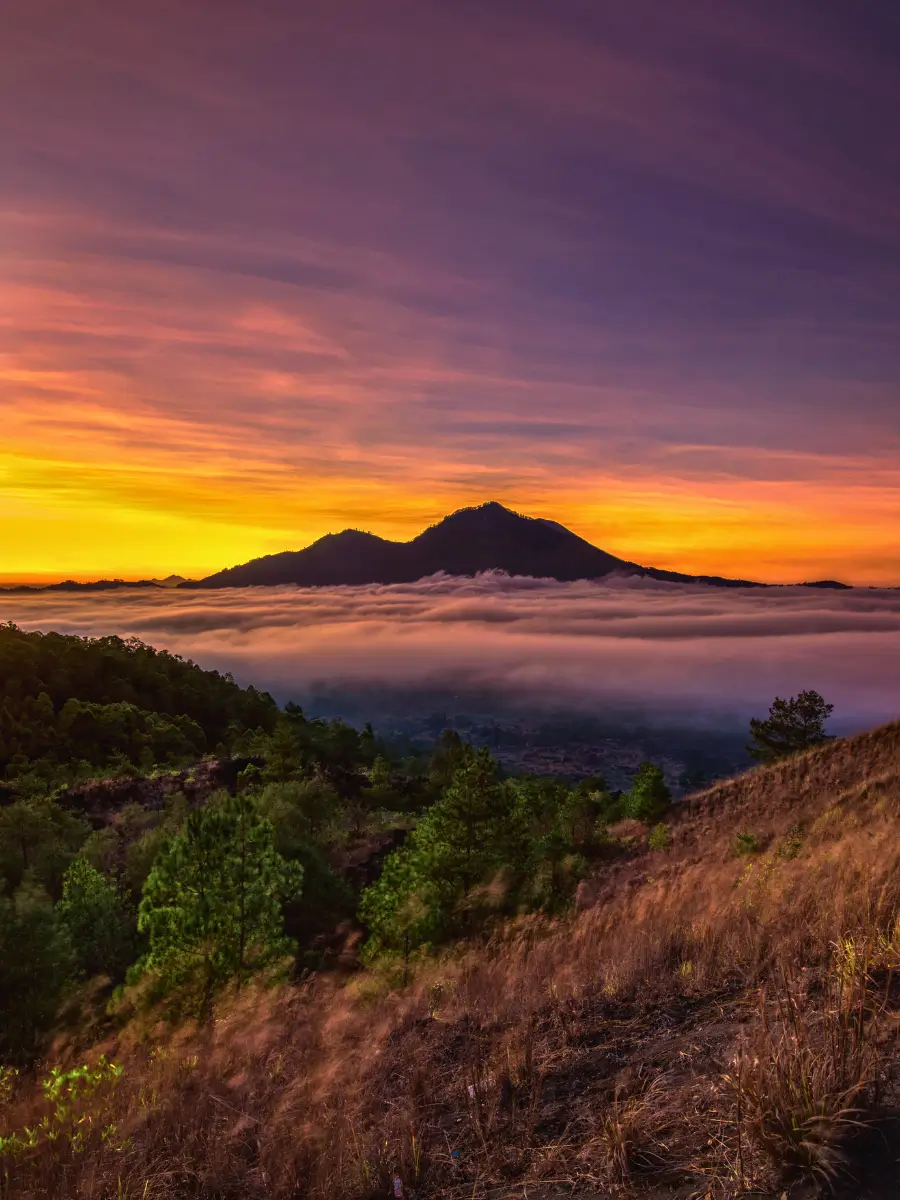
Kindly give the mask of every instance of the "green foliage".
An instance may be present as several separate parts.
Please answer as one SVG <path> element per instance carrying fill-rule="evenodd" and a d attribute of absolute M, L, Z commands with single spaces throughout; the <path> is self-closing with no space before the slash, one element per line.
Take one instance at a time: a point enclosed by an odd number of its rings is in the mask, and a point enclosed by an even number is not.
<path fill-rule="evenodd" d="M 446 728 L 440 736 L 435 745 L 429 768 L 429 773 L 432 783 L 437 787 L 442 789 L 448 786 L 452 780 L 455 772 L 464 760 L 467 747 L 463 742 L 459 734 L 455 731 Z"/>
<path fill-rule="evenodd" d="M 736 852 L 740 855 L 749 855 L 759 853 L 761 849 L 761 844 L 758 837 L 751 832 L 742 832 L 737 834 L 736 839 Z"/>
<path fill-rule="evenodd" d="M 20 887 L 12 897 L 0 897 L 0 1055 L 7 1058 L 27 1059 L 37 1044 L 40 1035 L 53 1020 L 65 985 L 71 976 L 75 963 L 71 944 L 45 891 L 31 883 Z"/>
<path fill-rule="evenodd" d="M 24 1127 L 0 1138 L 0 1156 L 21 1154 L 46 1142 L 54 1143 L 64 1141 L 74 1153 L 82 1153 L 91 1134 L 98 1133 L 102 1141 L 108 1141 L 116 1127 L 103 1123 L 102 1116 L 104 1102 L 124 1074 L 125 1069 L 102 1054 L 94 1066 L 84 1065 L 66 1070 L 55 1066 L 41 1082 L 42 1097 L 49 1110 L 35 1125 Z"/>
<path fill-rule="evenodd" d="M 644 762 L 640 766 L 630 789 L 623 798 L 624 815 L 648 824 L 659 820 L 671 807 L 671 793 L 665 781 L 664 773 L 660 767 L 650 762 Z"/>
<path fill-rule="evenodd" d="M 830 735 L 825 733 L 825 725 L 834 708 L 817 691 L 807 690 L 787 700 L 776 697 L 770 708 L 768 718 L 764 720 L 753 718 L 750 723 L 750 743 L 747 748 L 750 755 L 763 763 L 770 763 L 806 750 L 830 740 Z"/>
<path fill-rule="evenodd" d="M 507 860 L 503 845 L 511 812 L 510 796 L 496 779 L 496 769 L 488 753 L 467 747 L 442 798 L 426 812 L 404 847 L 389 856 L 378 881 L 363 893 L 359 915 L 370 930 L 369 954 L 386 949 L 401 949 L 408 935 L 411 945 L 435 941 L 470 930 L 478 921 L 474 909 L 491 903 L 488 895 L 473 896 L 473 889 Z"/>
<path fill-rule="evenodd" d="M 367 805 L 372 810 L 393 808 L 397 802 L 398 796 L 390 761 L 380 754 L 375 757 L 372 765 L 366 772 L 369 783 L 367 791 Z"/>
<path fill-rule="evenodd" d="M 648 845 L 649 849 L 666 851 L 670 848 L 671 838 L 668 826 L 664 823 L 657 823 L 651 830 L 648 839 Z"/>
<path fill-rule="evenodd" d="M 115 874 L 122 847 L 122 840 L 114 827 L 107 825 L 91 832 L 80 847 L 79 855 L 103 875 L 110 876 Z"/>
<path fill-rule="evenodd" d="M 125 848 L 121 880 L 135 903 L 139 902 L 144 884 L 152 869 L 154 863 L 169 839 L 183 828 L 189 809 L 186 797 L 180 792 L 167 799 L 165 809 L 161 812 L 148 812 L 137 805 L 129 805 L 121 811 L 118 826 Z"/>
<path fill-rule="evenodd" d="M 54 895 L 60 894 L 64 872 L 84 841 L 89 829 L 85 822 L 51 801 L 41 798 L 14 802 L 0 808 L 0 875 L 6 891 L 11 892 L 27 879 L 39 883 Z"/>
<path fill-rule="evenodd" d="M 17 1068 L 0 1064 L 0 1107 L 9 1103 L 13 1096 L 20 1074 Z"/>
<path fill-rule="evenodd" d="M 342 835 L 345 812 L 341 799 L 333 785 L 319 774 L 310 778 L 266 786 L 254 797 L 259 810 L 273 825 L 275 850 L 286 859 L 299 864 L 303 872 L 303 902 L 300 912 L 293 908 L 290 915 L 291 932 L 296 936 L 310 937 L 352 914 L 354 905 L 350 888 L 329 862 L 324 848 Z"/>
<path fill-rule="evenodd" d="M 442 771 L 449 755 L 454 764 L 441 798 L 426 811 L 402 848 L 387 858 L 380 878 L 362 894 L 360 916 L 371 934 L 365 950 L 368 957 L 412 947 L 476 933 L 498 913 L 537 908 L 555 909 L 569 900 L 587 868 L 587 859 L 603 845 L 603 822 L 616 807 L 600 779 L 573 788 L 552 780 L 535 777 L 502 781 L 487 751 L 477 751 L 446 736 L 439 762 Z"/>
<path fill-rule="evenodd" d="M 206 748 L 204 732 L 195 721 L 184 715 L 166 717 L 143 709 L 132 703 L 97 704 L 70 698 L 62 707 L 57 723 L 58 738 L 67 758 L 87 761 L 93 765 L 113 764 L 117 759 L 124 763 L 138 764 L 148 769 L 156 763 L 179 762 L 198 758 Z"/>
<path fill-rule="evenodd" d="M 229 676 L 204 670 L 177 656 L 148 647 L 136 639 L 106 638 L 88 639 L 51 633 L 27 633 L 10 624 L 0 626 L 0 775 L 23 780 L 23 788 L 48 790 L 57 782 L 77 778 L 84 770 L 128 762 L 147 766 L 155 762 L 176 762 L 221 744 L 229 747 L 246 729 L 273 730 L 278 709 L 272 697 L 253 688 L 241 689 Z"/>
<path fill-rule="evenodd" d="M 320 776 L 310 778 L 269 784 L 257 795 L 257 803 L 261 813 L 274 825 L 276 850 L 287 858 L 295 858 L 301 850 L 337 831 L 342 814 L 341 799 L 332 783 Z"/>
<path fill-rule="evenodd" d="M 299 774 L 303 765 L 304 757 L 303 751 L 307 740 L 305 733 L 305 722 L 283 718 L 278 720 L 274 732 L 265 745 L 266 765 L 261 777 L 267 782 L 282 783 L 289 781 Z"/>
<path fill-rule="evenodd" d="M 617 808 L 601 779 L 588 780 L 573 788 L 547 778 L 532 777 L 507 781 L 505 787 L 512 797 L 513 807 L 508 827 L 507 848 L 508 859 L 507 870 L 509 908 L 556 910 L 568 902 L 586 871 L 588 858 L 602 848 L 605 840 L 605 824 Z"/>
<path fill-rule="evenodd" d="M 137 924 L 148 940 L 148 951 L 135 974 L 151 973 L 161 993 L 187 990 L 188 1002 L 207 1010 L 214 991 L 230 979 L 242 980 L 253 971 L 279 959 L 294 948 L 284 934 L 281 904 L 299 894 L 303 869 L 288 862 L 276 851 L 273 824 L 261 816 L 250 797 L 221 795 L 188 815 L 184 830 L 169 840 L 145 883 Z"/>
<path fill-rule="evenodd" d="M 128 964 L 133 946 L 132 926 L 117 890 L 113 884 L 83 858 L 78 858 L 69 866 L 63 881 L 62 897 L 55 907 L 60 924 L 67 933 L 80 967 L 89 976 L 101 973 L 114 977 L 120 975 Z"/>

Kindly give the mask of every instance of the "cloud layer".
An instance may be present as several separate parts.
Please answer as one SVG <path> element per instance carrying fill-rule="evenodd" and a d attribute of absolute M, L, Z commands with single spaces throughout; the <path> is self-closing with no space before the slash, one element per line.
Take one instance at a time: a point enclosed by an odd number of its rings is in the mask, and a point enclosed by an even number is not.
<path fill-rule="evenodd" d="M 741 721 L 765 710 L 773 696 L 815 687 L 835 703 L 838 728 L 856 729 L 900 716 L 900 591 L 730 590 L 665 584 L 635 579 L 564 583 L 486 574 L 469 581 L 438 576 L 409 585 L 324 589 L 275 588 L 197 592 L 119 592 L 88 596 L 65 594 L 0 597 L 0 617 L 26 627 L 93 635 L 134 635 L 273 691 L 281 700 L 304 695 L 318 682 L 349 688 L 438 686 L 493 689 L 506 703 L 614 714 L 617 705 L 641 708 L 658 721 Z"/>

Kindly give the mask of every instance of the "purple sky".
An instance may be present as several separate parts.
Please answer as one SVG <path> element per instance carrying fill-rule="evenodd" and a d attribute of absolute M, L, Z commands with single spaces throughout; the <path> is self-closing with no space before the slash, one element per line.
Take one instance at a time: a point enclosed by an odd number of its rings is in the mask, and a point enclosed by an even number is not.
<path fill-rule="evenodd" d="M 301 2 L 0 0 L 0 408 L 9 441 L 0 464 L 11 572 L 210 568 L 303 542 L 348 523 L 406 537 L 456 504 L 495 497 L 566 522 L 608 550 L 658 565 L 785 578 L 838 573 L 864 582 L 900 578 L 900 7 L 895 3 L 512 0 L 305 0 Z"/>

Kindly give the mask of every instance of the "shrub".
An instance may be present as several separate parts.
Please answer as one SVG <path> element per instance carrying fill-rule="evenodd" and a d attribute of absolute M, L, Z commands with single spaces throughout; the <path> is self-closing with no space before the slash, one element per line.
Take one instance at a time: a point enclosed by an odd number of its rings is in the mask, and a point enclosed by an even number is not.
<path fill-rule="evenodd" d="M 648 845 L 651 850 L 659 850 L 666 851 L 669 849 L 671 840 L 669 828 L 665 823 L 658 823 L 651 829 L 648 840 Z"/>
<path fill-rule="evenodd" d="M 749 855 L 759 853 L 761 849 L 761 844 L 759 838 L 753 832 L 742 832 L 737 834 L 736 839 L 736 853 L 740 855 Z"/>
<path fill-rule="evenodd" d="M 647 823 L 656 821 L 667 812 L 671 804 L 671 793 L 666 783 L 662 768 L 646 760 L 639 768 L 630 789 L 623 798 L 623 802 L 625 816 Z"/>
<path fill-rule="evenodd" d="M 63 880 L 63 895 L 57 906 L 57 913 L 61 924 L 67 932 L 81 968 L 90 976 L 101 972 L 115 977 L 127 966 L 133 944 L 131 924 L 115 886 L 83 858 L 78 858 L 69 867 Z"/>

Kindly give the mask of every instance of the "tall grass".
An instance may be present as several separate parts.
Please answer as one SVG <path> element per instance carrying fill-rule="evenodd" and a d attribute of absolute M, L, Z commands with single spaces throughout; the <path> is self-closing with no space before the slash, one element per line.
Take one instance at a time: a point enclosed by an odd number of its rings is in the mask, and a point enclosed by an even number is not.
<path fill-rule="evenodd" d="M 875 1108 L 885 1061 L 884 1047 L 878 1044 L 886 1005 L 873 994 L 866 956 L 855 958 L 853 974 L 837 968 L 824 975 L 810 996 L 810 982 L 801 974 L 780 973 L 772 988 L 761 994 L 758 1023 L 739 1050 L 734 1072 L 725 1080 L 735 1094 L 740 1136 L 745 1132 L 769 1160 L 780 1180 L 806 1177 L 831 1184 L 847 1164 L 846 1146 L 865 1124 Z"/>
<path fill-rule="evenodd" d="M 521 919 L 484 944 L 418 966 L 407 988 L 367 970 L 347 981 L 323 976 L 301 986 L 259 984 L 223 1001 L 212 1022 L 179 1028 L 132 1023 L 102 1048 L 124 1067 L 102 1118 L 117 1134 L 79 1147 L 48 1143 L 2 1160 L 7 1196 L 226 1200 L 256 1196 L 362 1200 L 390 1194 L 394 1175 L 419 1199 L 522 1195 L 523 1185 L 582 1186 L 624 1195 L 637 1186 L 684 1187 L 726 1196 L 800 1175 L 827 1181 L 852 1163 L 853 1136 L 880 1105 L 896 1103 L 886 1065 L 896 1051 L 891 984 L 900 909 L 897 776 L 868 777 L 864 803 L 849 784 L 844 750 L 821 757 L 822 788 L 765 817 L 761 798 L 751 817 L 766 852 L 736 858 L 735 835 L 745 824 L 730 801 L 719 812 L 696 806 L 675 822 L 669 855 L 650 851 L 608 868 L 597 906 L 563 919 Z M 41 1097 L 23 1078 L 0 1108 L 0 1136 L 39 1119 Z M 806 831 L 794 857 L 779 856 L 780 838 L 801 822 Z M 778 770 L 748 777 L 755 797 L 778 782 Z M 76 1045 L 59 1044 L 55 1057 L 69 1066 L 85 1056 Z"/>

